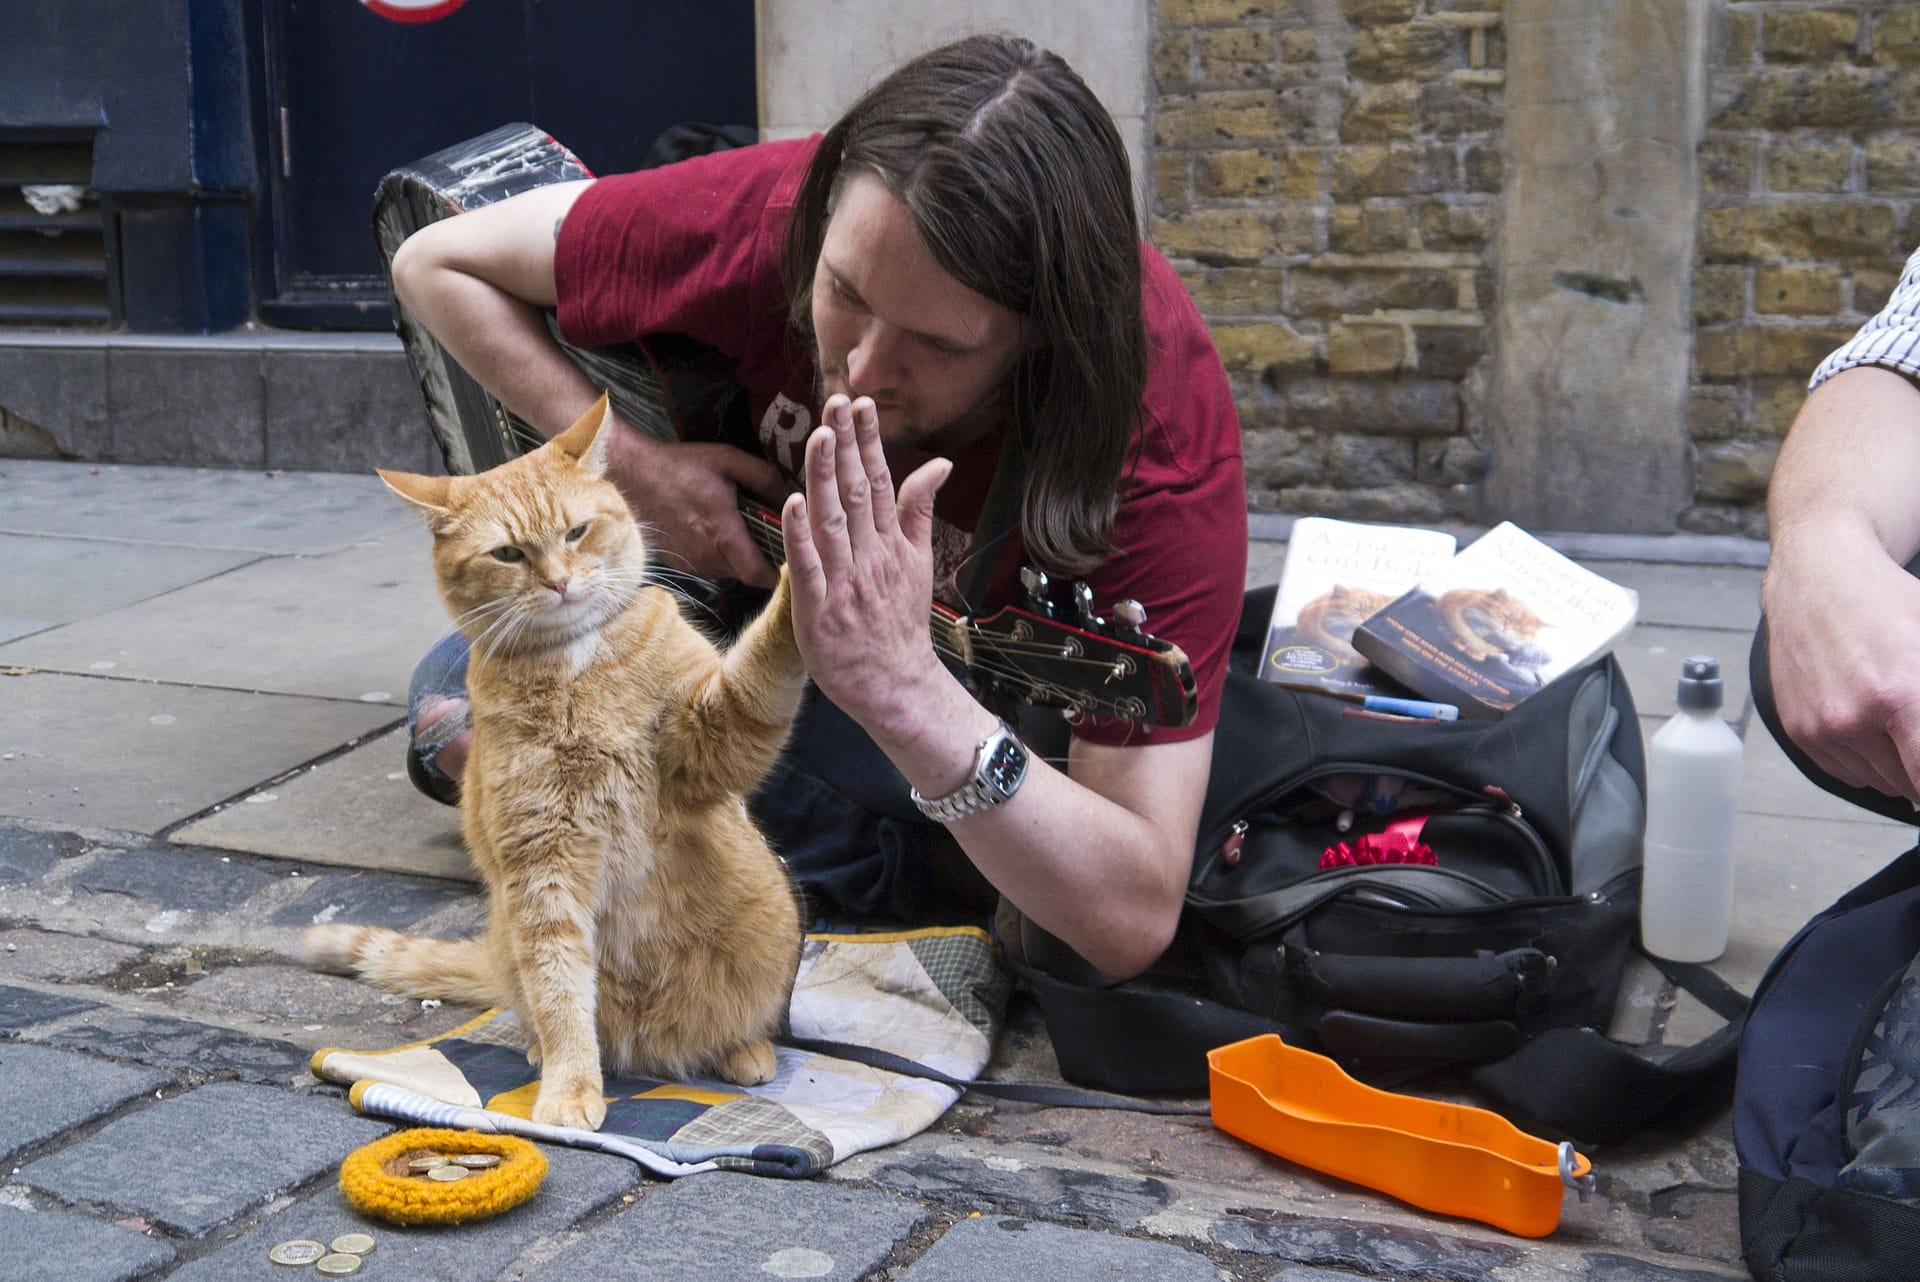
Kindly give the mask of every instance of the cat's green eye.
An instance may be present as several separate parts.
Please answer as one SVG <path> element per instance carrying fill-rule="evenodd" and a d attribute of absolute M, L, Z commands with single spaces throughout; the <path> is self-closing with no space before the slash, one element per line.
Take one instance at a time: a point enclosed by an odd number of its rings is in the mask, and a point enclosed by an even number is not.
<path fill-rule="evenodd" d="M 507 545 L 491 550 L 490 555 L 496 560 L 508 563 L 515 563 L 525 560 L 525 553 L 516 546 Z"/>
<path fill-rule="evenodd" d="M 576 542 L 583 538 L 588 529 L 588 523 L 582 523 L 569 530 L 566 535 L 567 542 Z"/>

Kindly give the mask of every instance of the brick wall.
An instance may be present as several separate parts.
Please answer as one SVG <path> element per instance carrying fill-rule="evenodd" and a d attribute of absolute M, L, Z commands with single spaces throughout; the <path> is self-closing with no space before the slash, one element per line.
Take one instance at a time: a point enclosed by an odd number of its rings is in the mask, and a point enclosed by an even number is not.
<path fill-rule="evenodd" d="M 1484 352 L 1490 281 L 1486 265 L 1501 175 L 1499 135 L 1503 51 L 1498 0 L 1158 0 L 1154 7 L 1151 237 L 1181 270 L 1211 327 L 1235 385 L 1245 431 L 1251 502 L 1255 509 L 1417 523 L 1468 517 L 1483 462 L 1472 429 L 1470 376 Z"/>
<path fill-rule="evenodd" d="M 1698 457 L 1696 505 L 1681 516 L 1682 528 L 1709 533 L 1765 534 L 1761 502 L 1774 454 L 1804 396 L 1805 379 L 1819 360 L 1883 305 L 1907 255 L 1920 239 L 1920 7 L 1907 0 L 1853 3 L 1790 0 L 1724 0 L 1713 11 L 1707 128 L 1700 152 L 1702 202 L 1698 262 L 1693 281 L 1694 365 L 1688 420 Z"/>
<path fill-rule="evenodd" d="M 1234 382 L 1245 429 L 1251 501 L 1256 510 L 1418 522 L 1485 519 L 1476 487 L 1488 464 L 1475 433 L 1493 291 L 1491 274 L 1503 177 L 1504 0 L 1155 0 L 1153 42 L 1150 236 L 1179 267 L 1210 324 Z M 1699 207 L 1674 213 L 1698 219 L 1687 432 L 1692 442 L 1694 503 L 1678 517 L 1683 531 L 1765 536 L 1764 492 L 1773 459 L 1814 365 L 1881 305 L 1920 235 L 1920 4 L 1910 0 L 1709 0 Z"/>

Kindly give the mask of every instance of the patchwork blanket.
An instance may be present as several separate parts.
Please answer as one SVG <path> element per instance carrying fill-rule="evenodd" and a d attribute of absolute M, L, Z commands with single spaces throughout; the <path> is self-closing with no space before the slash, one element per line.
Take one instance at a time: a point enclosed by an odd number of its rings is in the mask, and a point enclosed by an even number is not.
<path fill-rule="evenodd" d="M 359 1110 L 416 1124 L 508 1133 L 620 1154 L 664 1178 L 724 1167 L 783 1177 L 809 1177 L 852 1154 L 902 1141 L 926 1128 L 958 1099 L 957 1088 L 820 1053 L 778 1045 L 775 1079 L 757 1088 L 700 1080 L 608 1079 L 606 1120 L 599 1132 L 539 1125 L 529 1117 L 539 1074 L 525 1061 L 523 1035 L 512 1013 L 492 1010 L 436 1038 L 376 1052 L 323 1047 L 311 1058 L 314 1075 L 350 1087 L 349 1098 Z M 1009 994 L 1009 978 L 987 933 L 975 927 L 936 927 L 888 933 L 817 933 L 806 935 L 785 1032 L 794 1039 L 870 1047 L 962 1081 L 975 1079 L 990 1058 Z"/>

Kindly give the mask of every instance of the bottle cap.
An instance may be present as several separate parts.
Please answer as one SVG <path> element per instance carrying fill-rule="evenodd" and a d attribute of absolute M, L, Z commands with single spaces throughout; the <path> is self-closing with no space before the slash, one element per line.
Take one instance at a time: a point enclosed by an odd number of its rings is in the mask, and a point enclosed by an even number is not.
<path fill-rule="evenodd" d="M 1682 672 L 1677 689 L 1677 702 L 1680 709 L 1719 709 L 1723 702 L 1723 683 L 1717 658 L 1710 656 L 1692 656 L 1683 660 Z"/>

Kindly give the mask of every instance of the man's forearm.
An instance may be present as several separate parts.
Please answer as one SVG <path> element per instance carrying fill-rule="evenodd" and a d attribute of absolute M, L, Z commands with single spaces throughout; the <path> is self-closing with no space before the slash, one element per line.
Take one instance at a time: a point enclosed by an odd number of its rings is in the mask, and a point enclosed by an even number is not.
<path fill-rule="evenodd" d="M 508 408 L 548 438 L 556 434 L 578 418 L 598 395 L 591 383 L 551 337 L 542 309 L 511 297 L 492 285 L 450 268 L 436 268 L 410 291 L 396 278 L 396 291 L 402 302 L 460 366 Z"/>
<path fill-rule="evenodd" d="M 1920 389 L 1899 373 L 1874 367 L 1857 367 L 1834 376 L 1810 394 L 1779 453 L 1767 506 L 1775 558 L 1790 563 L 1836 553 L 1844 548 L 1876 545 L 1892 560 L 1905 564 L 1920 548 Z"/>
<path fill-rule="evenodd" d="M 570 183 L 544 187 L 426 226 L 402 243 L 391 264 L 397 298 L 467 372 L 515 413 L 549 438 L 567 427 L 592 405 L 599 392 L 557 344 L 547 326 L 546 310 L 556 304 L 555 245 L 558 227 L 588 183 Z"/>
<path fill-rule="evenodd" d="M 1003 805 L 954 822 L 949 829 L 980 873 L 1038 925 L 1057 936 L 1104 973 L 1120 979 L 1140 972 L 1164 950 L 1176 925 L 1191 859 L 1193 818 L 1179 798 L 1204 791 L 1208 748 L 1203 744 L 1093 752 L 1100 762 L 1083 768 L 1090 777 L 1103 777 L 1114 766 L 1115 779 L 1104 788 L 1128 797 L 1126 806 L 1053 764 L 1033 759 L 1022 787 Z M 976 746 L 992 726 L 992 717 L 942 669 L 940 687 L 927 694 L 928 706 L 896 712 L 889 724 L 869 725 L 869 732 L 923 795 L 940 796 L 963 784 L 973 772 Z M 1162 754 L 1158 768 L 1146 766 L 1141 754 Z M 1196 760 L 1198 778 L 1181 782 Z"/>

